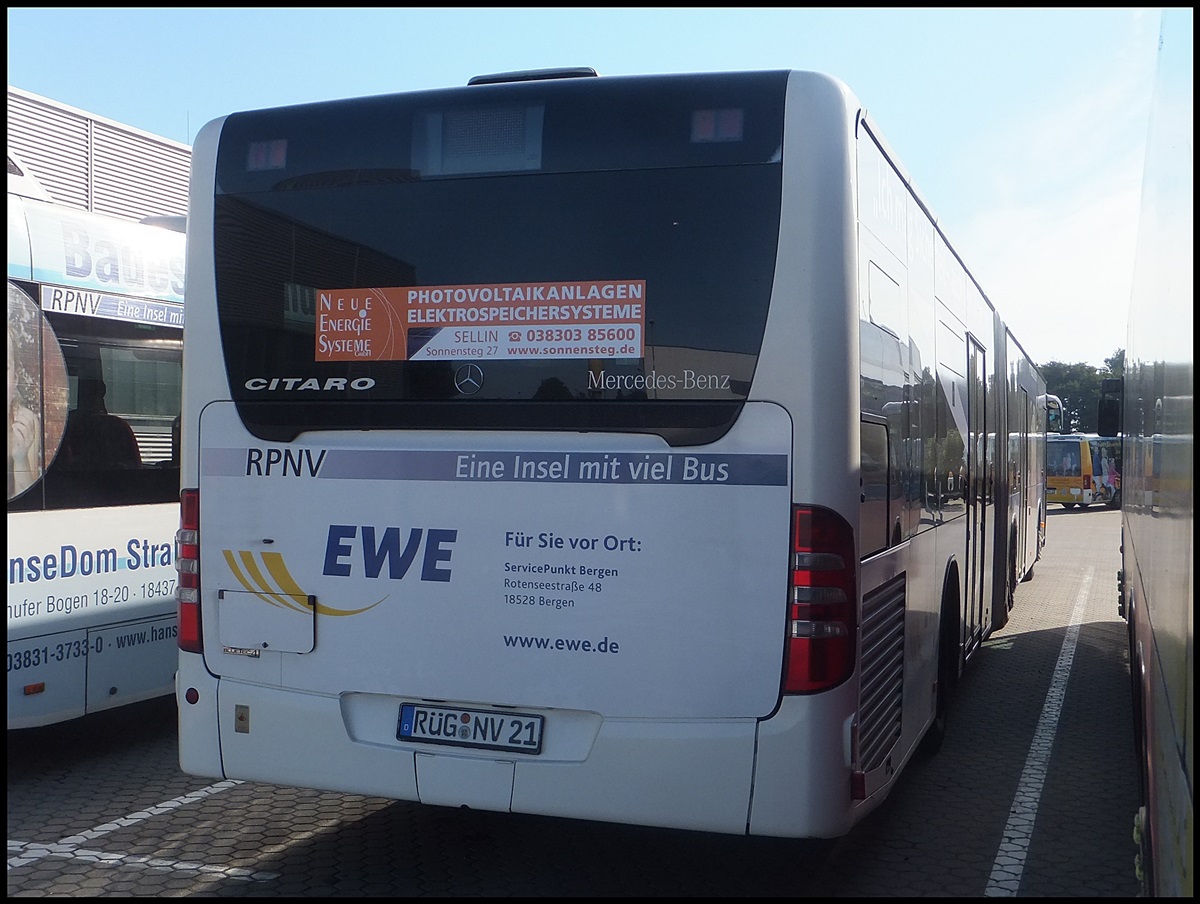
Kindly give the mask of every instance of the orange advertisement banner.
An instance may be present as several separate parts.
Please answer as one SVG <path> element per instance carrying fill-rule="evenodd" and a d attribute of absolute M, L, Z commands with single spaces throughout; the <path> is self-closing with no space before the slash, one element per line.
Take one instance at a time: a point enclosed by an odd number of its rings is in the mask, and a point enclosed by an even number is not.
<path fill-rule="evenodd" d="M 315 356 L 316 361 L 374 360 L 379 361 L 430 360 L 461 358 L 492 359 L 535 358 L 640 358 L 644 353 L 645 280 L 596 281 L 338 289 L 317 289 Z"/>

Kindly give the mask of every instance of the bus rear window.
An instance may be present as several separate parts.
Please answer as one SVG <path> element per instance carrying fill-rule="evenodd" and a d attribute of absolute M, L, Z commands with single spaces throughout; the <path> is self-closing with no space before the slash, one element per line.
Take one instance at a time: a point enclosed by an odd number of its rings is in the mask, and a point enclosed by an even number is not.
<path fill-rule="evenodd" d="M 783 76 L 773 72 L 730 83 L 683 76 L 666 96 L 639 91 L 637 80 L 608 80 L 588 99 L 546 82 L 487 86 L 363 101 L 322 120 L 318 106 L 230 117 L 220 142 L 214 236 L 218 305 L 231 387 L 246 427 L 264 438 L 285 440 L 305 429 L 452 427 L 666 431 L 688 423 L 677 441 L 711 439 L 723 432 L 746 397 L 763 337 L 778 241 Z M 394 142 L 379 142 L 376 128 L 395 129 Z"/>

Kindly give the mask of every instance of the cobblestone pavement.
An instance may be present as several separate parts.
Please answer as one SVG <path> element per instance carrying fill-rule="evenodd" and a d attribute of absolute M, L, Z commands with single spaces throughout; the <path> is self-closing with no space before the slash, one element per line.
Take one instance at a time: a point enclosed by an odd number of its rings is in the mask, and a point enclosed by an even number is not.
<path fill-rule="evenodd" d="M 989 640 L 956 694 L 947 739 L 938 755 L 912 763 L 886 803 L 833 847 L 461 810 L 250 783 L 212 783 L 178 771 L 173 702 L 170 698 L 43 729 L 8 733 L 8 896 L 856 896 L 1016 896 L 1127 897 L 1137 895 L 1131 829 L 1137 798 L 1124 624 L 1116 614 L 1115 572 L 1119 565 L 1119 512 L 1051 508 L 1046 551 L 1032 580 L 1019 586 L 1012 620 Z"/>

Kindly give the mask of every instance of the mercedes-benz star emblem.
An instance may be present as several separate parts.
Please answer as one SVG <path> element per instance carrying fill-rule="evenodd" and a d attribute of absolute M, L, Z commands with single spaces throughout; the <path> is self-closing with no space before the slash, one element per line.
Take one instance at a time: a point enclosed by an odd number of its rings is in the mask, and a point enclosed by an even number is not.
<path fill-rule="evenodd" d="M 484 377 L 482 369 L 476 364 L 470 363 L 460 366 L 456 372 L 454 380 L 457 390 L 464 395 L 470 395 L 476 393 L 482 388 Z"/>

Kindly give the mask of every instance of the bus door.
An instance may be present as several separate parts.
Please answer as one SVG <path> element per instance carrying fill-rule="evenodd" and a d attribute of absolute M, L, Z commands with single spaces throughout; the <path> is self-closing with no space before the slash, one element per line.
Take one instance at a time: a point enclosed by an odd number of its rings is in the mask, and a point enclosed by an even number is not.
<path fill-rule="evenodd" d="M 1021 415 L 1015 441 L 1012 445 L 1017 461 L 1009 464 L 1010 483 L 1015 482 L 1019 487 L 1018 497 L 1021 515 L 1017 520 L 1019 560 L 1022 574 L 1030 566 L 1036 557 L 1029 543 L 1029 525 L 1037 516 L 1035 510 L 1035 489 L 1034 482 L 1028 479 L 1030 474 L 1030 449 L 1033 438 L 1031 432 L 1032 403 L 1026 390 L 1021 388 L 1019 397 L 1021 401 Z M 1010 436 L 1013 429 L 1010 424 Z"/>
<path fill-rule="evenodd" d="M 987 466 L 986 385 L 985 352 L 974 339 L 968 336 L 967 413 L 968 430 L 967 443 L 967 481 L 965 491 L 967 518 L 967 548 L 966 593 L 962 608 L 962 636 L 964 660 L 970 657 L 982 641 L 984 630 L 984 603 L 987 586 L 988 513 L 987 504 L 989 497 Z"/>

